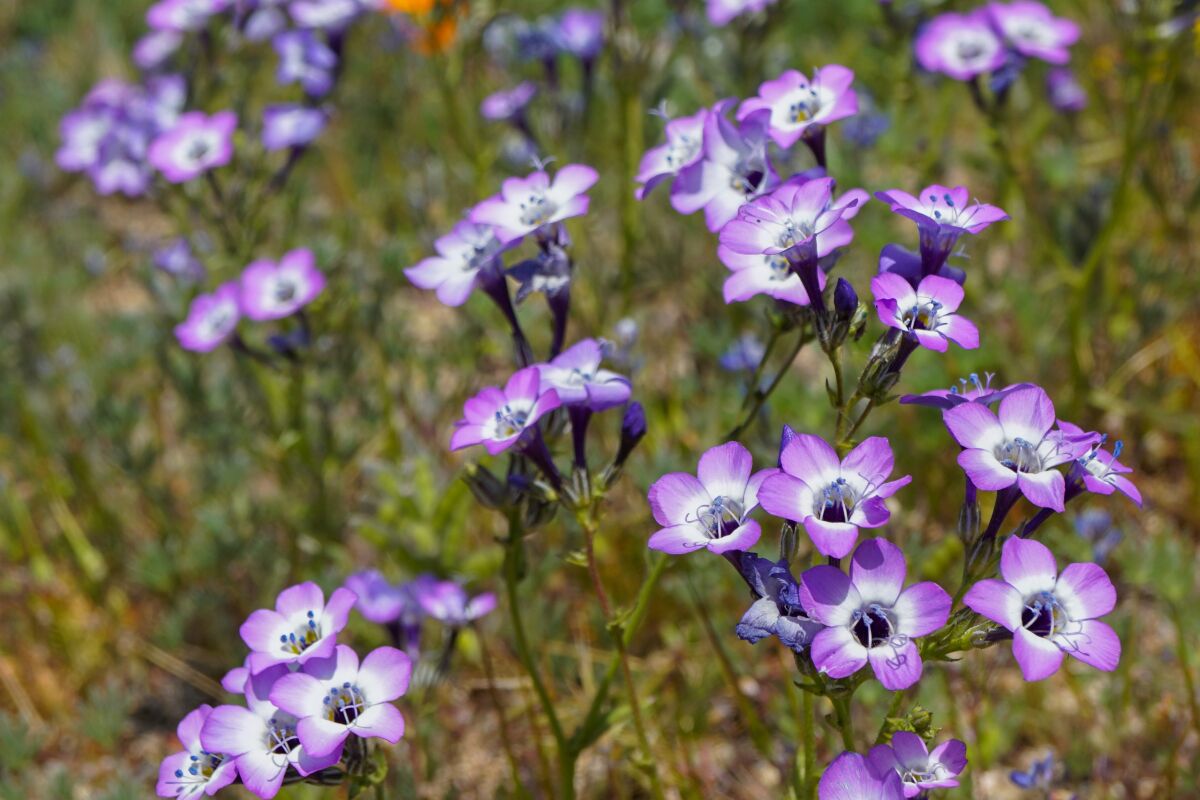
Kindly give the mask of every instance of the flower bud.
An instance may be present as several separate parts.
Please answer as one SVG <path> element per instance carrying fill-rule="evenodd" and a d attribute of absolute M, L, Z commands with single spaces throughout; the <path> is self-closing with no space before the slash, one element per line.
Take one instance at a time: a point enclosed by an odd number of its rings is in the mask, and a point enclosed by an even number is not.
<path fill-rule="evenodd" d="M 851 284 L 845 278 L 839 278 L 834 293 L 834 309 L 839 318 L 849 320 L 857 310 L 859 303 L 858 295 Z"/>
<path fill-rule="evenodd" d="M 648 431 L 644 409 L 641 403 L 634 401 L 627 406 L 622 422 L 620 442 L 618 452 L 614 462 L 615 467 L 620 468 Z"/>
<path fill-rule="evenodd" d="M 496 510 L 503 510 L 510 504 L 511 500 L 506 484 L 501 481 L 486 468 L 476 463 L 468 463 L 463 469 L 463 479 L 479 502 L 486 507 Z"/>

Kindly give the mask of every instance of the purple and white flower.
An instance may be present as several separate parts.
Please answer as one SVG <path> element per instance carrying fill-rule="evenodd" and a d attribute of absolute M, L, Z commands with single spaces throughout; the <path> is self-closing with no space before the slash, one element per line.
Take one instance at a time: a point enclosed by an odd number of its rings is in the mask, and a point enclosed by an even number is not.
<path fill-rule="evenodd" d="M 600 367 L 604 354 L 602 344 L 594 339 L 586 339 L 577 343 L 546 364 L 539 366 L 542 391 L 555 390 L 563 406 L 585 406 L 593 412 L 598 412 L 627 403 L 631 394 L 631 386 L 628 378 Z"/>
<path fill-rule="evenodd" d="M 922 264 L 922 276 L 939 274 L 960 236 L 966 233 L 977 234 L 995 222 L 1008 219 L 1008 215 L 1000 208 L 976 202 L 970 204 L 968 190 L 960 185 L 952 189 L 936 184 L 925 187 L 917 198 L 899 189 L 875 193 L 878 199 L 889 204 L 892 211 L 915 222 L 919 227 Z"/>
<path fill-rule="evenodd" d="M 299 83 L 309 97 L 320 97 L 326 94 L 333 88 L 338 61 L 338 57 L 312 30 L 287 30 L 274 37 L 273 46 L 280 58 L 275 79 L 281 84 Z"/>
<path fill-rule="evenodd" d="M 1142 495 L 1135 485 L 1125 475 L 1134 471 L 1117 460 L 1123 450 L 1123 442 L 1118 440 L 1114 445 L 1112 454 L 1102 449 L 1107 441 L 1107 436 L 1093 436 L 1094 441 L 1086 451 L 1076 459 L 1070 474 L 1071 478 L 1082 482 L 1087 491 L 1103 495 L 1110 495 L 1118 490 L 1138 506 L 1142 506 Z M 1076 441 L 1089 435 L 1076 425 L 1063 421 L 1059 421 L 1059 429 L 1069 438 Z"/>
<path fill-rule="evenodd" d="M 703 158 L 705 127 L 711 111 L 702 108 L 697 114 L 667 120 L 664 131 L 666 142 L 649 150 L 642 157 L 635 180 L 640 184 L 634 195 L 641 200 L 660 183 L 675 178 L 682 170 L 695 164 Z"/>
<path fill-rule="evenodd" d="M 201 705 L 183 718 L 177 726 L 177 737 L 185 749 L 165 758 L 160 765 L 156 791 L 159 797 L 188 799 L 203 796 L 211 796 L 234 781 L 236 777 L 236 769 L 233 759 L 219 752 L 208 752 L 201 743 L 200 736 L 201 729 L 213 710 L 210 705 Z"/>
<path fill-rule="evenodd" d="M 247 789 L 263 800 L 274 797 L 278 793 L 290 766 L 301 775 L 306 776 L 337 763 L 342 755 L 340 746 L 318 757 L 305 747 L 297 736 L 298 718 L 276 706 L 268 697 L 279 681 L 288 674 L 287 666 L 279 665 L 262 672 L 247 681 L 245 691 L 246 706 L 222 705 L 213 710 L 205 722 L 200 734 L 202 746 L 209 752 L 221 752 L 234 759 L 238 775 Z"/>
<path fill-rule="evenodd" d="M 866 757 L 875 769 L 881 772 L 891 770 L 900 775 L 903 785 L 903 790 L 905 798 L 913 798 L 931 790 L 958 786 L 957 776 L 961 774 L 967 765 L 966 746 L 962 741 L 954 739 L 947 740 L 930 751 L 922 737 L 914 733 L 906 731 L 898 731 L 893 734 L 890 745 L 878 745 L 872 748 Z"/>
<path fill-rule="evenodd" d="M 147 155 L 150 163 L 171 183 L 185 183 L 208 171 L 229 163 L 233 154 L 233 134 L 237 126 L 237 115 L 231 111 L 222 111 L 210 116 L 201 112 L 189 112 L 181 115 L 172 127 L 152 141 Z"/>
<path fill-rule="evenodd" d="M 941 587 L 931 582 L 917 583 L 905 589 L 906 563 L 901 549 L 881 538 L 863 541 L 853 553 L 849 577 L 835 566 L 821 565 L 805 571 L 800 578 L 802 603 L 812 617 L 827 626 L 813 640 L 811 654 L 814 665 L 821 672 L 835 678 L 847 677 L 870 664 L 877 679 L 890 691 L 904 690 L 919 681 L 922 673 L 922 660 L 914 640 L 937 630 L 947 622 L 951 608 L 951 598 Z"/>
<path fill-rule="evenodd" d="M 1055 414 L 1053 403 L 1043 389 L 1034 385 L 1011 393 L 1001 400 L 997 416 L 984 403 L 970 402 L 961 404 L 944 412 L 943 418 L 952 435 L 964 449 L 958 456 L 958 462 L 975 486 L 984 491 L 997 491 L 1016 485 L 1028 500 L 1038 506 L 1062 512 L 1064 507 L 1065 479 L 1057 467 L 1082 456 L 1091 444 L 1091 439 L 1077 439 L 1054 432 Z"/>
<path fill-rule="evenodd" d="M 141 37 L 135 44 L 132 50 L 132 59 L 139 68 L 145 71 L 151 71 L 156 70 L 163 66 L 178 50 L 183 41 L 183 35 L 175 30 L 164 29 L 150 31 Z"/>
<path fill-rule="evenodd" d="M 923 276 L 922 258 L 919 254 L 894 243 L 889 243 L 880 250 L 878 274 L 896 274 L 908 281 L 915 289 Z M 966 278 L 965 272 L 961 269 L 945 264 L 934 274 L 963 285 Z"/>
<path fill-rule="evenodd" d="M 1020 389 L 1033 387 L 1028 383 L 1011 384 L 1001 389 L 992 388 L 993 373 L 985 373 L 982 381 L 977 373 L 971 373 L 968 378 L 961 378 L 958 384 L 946 389 L 932 390 L 919 395 L 905 395 L 900 398 L 900 403 L 920 405 L 938 408 L 944 411 L 966 402 L 978 402 L 989 406 L 1001 400 L 1009 394 Z"/>
<path fill-rule="evenodd" d="M 233 336 L 241 316 L 238 299 L 240 290 L 235 282 L 220 285 L 212 294 L 200 294 L 192 300 L 186 320 L 175 328 L 176 337 L 183 348 L 195 352 L 210 352 Z"/>
<path fill-rule="evenodd" d="M 537 86 L 531 81 L 523 81 L 511 89 L 498 91 L 489 95 L 481 102 L 480 113 L 486 119 L 493 121 L 507 121 L 514 120 L 524 114 L 526 108 L 537 92 Z"/>
<path fill-rule="evenodd" d="M 160 0 L 147 10 L 146 21 L 149 27 L 154 30 L 181 33 L 199 31 L 207 26 L 211 18 L 226 11 L 232 4 L 232 0 Z"/>
<path fill-rule="evenodd" d="M 326 658 L 333 654 L 337 635 L 346 625 L 349 613 L 356 600 L 354 593 L 344 588 L 334 590 L 327 604 L 321 587 L 311 581 L 286 588 L 278 595 L 274 609 L 260 609 L 253 612 L 240 628 L 241 638 L 252 651 L 248 662 L 252 673 L 256 674 L 276 664 L 301 665 L 314 658 Z"/>
<path fill-rule="evenodd" d="M 579 164 L 569 164 L 556 171 L 552 180 L 545 170 L 537 170 L 524 178 L 508 178 L 503 182 L 500 194 L 481 202 L 468 214 L 471 222 L 493 226 L 497 237 L 501 243 L 513 242 L 548 225 L 588 213 L 589 199 L 586 193 L 598 180 L 598 173 L 591 167 Z"/>
<path fill-rule="evenodd" d="M 189 281 L 199 281 L 204 278 L 205 272 L 203 265 L 196 256 L 188 239 L 184 237 L 177 237 L 167 244 L 155 250 L 153 254 L 154 265 L 159 269 L 174 277 Z"/>
<path fill-rule="evenodd" d="M 277 262 L 266 259 L 255 260 L 246 267 L 241 276 L 239 301 L 242 312 L 251 320 L 260 321 L 280 319 L 292 315 L 313 301 L 325 289 L 326 279 L 315 265 L 315 257 L 310 249 L 300 248 L 288 252 Z"/>
<path fill-rule="evenodd" d="M 920 30 L 915 43 L 916 58 L 923 69 L 941 73 L 955 79 L 965 81 L 1000 68 L 1006 61 L 1006 53 L 1004 44 L 993 28 L 986 11 L 981 9 L 968 14 L 946 13 L 937 16 Z"/>
<path fill-rule="evenodd" d="M 316 139 L 323 130 L 328 120 L 328 113 L 323 109 L 295 104 L 279 104 L 266 107 L 263 111 L 262 142 L 265 149 L 269 151 L 306 146 Z"/>
<path fill-rule="evenodd" d="M 370 8 L 377 5 L 373 0 L 292 0 L 289 6 L 289 12 L 298 28 L 326 31 L 335 34 L 344 31 L 353 21 Z"/>
<path fill-rule="evenodd" d="M 739 442 L 730 442 L 708 450 L 700 459 L 696 476 L 686 473 L 670 473 L 661 477 L 650 486 L 648 497 L 654 518 L 662 528 L 651 536 L 648 543 L 649 548 L 672 554 L 683 554 L 704 548 L 717 554 L 749 550 L 761 536 L 759 524 L 748 516 L 757 507 L 759 487 L 773 469 L 753 473 L 752 455 Z"/>
<path fill-rule="evenodd" d="M 1080 27 L 1073 21 L 1057 17 L 1042 3 L 1031 0 L 1017 0 L 1010 3 L 992 2 L 988 4 L 987 10 L 992 22 L 1010 46 L 1023 56 L 1040 59 L 1055 65 L 1065 65 L 1070 59 L 1069 47 L 1079 39 Z"/>
<path fill-rule="evenodd" d="M 366 738 L 380 738 L 394 745 L 404 735 L 405 721 L 393 702 L 407 692 L 412 672 L 412 660 L 399 649 L 384 646 L 372 651 L 361 662 L 352 648 L 339 644 L 333 656 L 309 661 L 300 670 L 281 677 L 274 685 L 270 693 L 271 701 L 281 709 L 297 717 L 296 735 L 306 751 L 317 757 L 339 752 L 350 735 Z"/>
<path fill-rule="evenodd" d="M 1058 670 L 1066 653 L 1102 671 L 1116 670 L 1121 652 L 1121 643 L 1112 628 L 1098 619 L 1115 608 L 1116 592 L 1104 569 L 1093 563 L 1072 563 L 1059 574 L 1054 556 L 1048 548 L 1039 542 L 1013 536 L 1004 542 L 999 569 L 1003 580 L 986 579 L 972 586 L 963 599 L 966 606 L 1013 632 L 1013 653 L 1027 682 L 1046 679 Z"/>
<path fill-rule="evenodd" d="M 835 450 L 820 437 L 810 434 L 797 434 L 785 439 L 780 454 L 780 469 L 766 479 L 759 492 L 759 501 L 768 513 L 803 524 L 816 549 L 823 555 L 839 558 L 851 553 L 860 527 L 873 528 L 885 525 L 891 516 L 885 500 L 911 481 L 911 475 L 888 482 L 895 459 L 887 439 L 880 437 L 867 437 L 840 461 Z"/>
<path fill-rule="evenodd" d="M 355 606 L 368 621 L 378 624 L 386 624 L 397 620 L 408 605 L 411 599 L 403 587 L 391 583 L 378 570 L 366 570 L 348 575 L 343 586 L 357 596 Z"/>
<path fill-rule="evenodd" d="M 1067 67 L 1055 67 L 1048 71 L 1046 77 L 1046 89 L 1051 105 L 1059 111 L 1073 113 L 1084 110 L 1088 104 L 1088 97 L 1086 92 L 1071 69 Z"/>
<path fill-rule="evenodd" d="M 976 349 L 979 345 L 979 331 L 973 322 L 956 313 L 964 297 L 963 287 L 951 280 L 934 275 L 925 276 L 915 290 L 903 277 L 887 273 L 874 276 L 871 284 L 878 316 L 885 325 L 902 331 L 915 338 L 921 346 L 939 352 L 945 352 L 951 340 L 965 349 Z"/>
<path fill-rule="evenodd" d="M 528 431 L 537 435 L 537 423 L 540 418 L 562 404 L 555 389 L 542 390 L 539 367 L 528 367 L 513 374 L 503 388 L 487 387 L 464 404 L 464 418 L 458 421 L 450 443 L 451 451 L 482 443 L 490 455 L 498 455 L 523 439 Z"/>
<path fill-rule="evenodd" d="M 798 653 L 804 652 L 811 644 L 813 638 L 824 626 L 809 617 L 802 604 L 799 584 L 792 576 L 785 559 L 775 563 L 751 553 L 744 553 L 738 562 L 741 574 L 757 598 L 738 623 L 735 630 L 738 637 L 753 644 L 769 636 L 775 636 L 786 646 Z"/>
<path fill-rule="evenodd" d="M 739 121 L 762 109 L 767 109 L 771 112 L 769 129 L 771 138 L 782 148 L 788 148 L 811 131 L 820 129 L 832 122 L 854 115 L 858 110 L 858 98 L 852 87 L 854 76 L 853 71 L 843 66 L 834 64 L 816 69 L 811 81 L 798 70 L 787 70 L 775 79 L 760 84 L 758 95 L 743 101 L 736 115 Z"/>
<path fill-rule="evenodd" d="M 487 592 L 471 597 L 462 585 L 453 580 L 439 581 L 428 580 L 414 585 L 413 596 L 426 615 L 450 627 L 462 627 L 490 613 L 496 608 L 497 600 L 493 593 Z"/>
<path fill-rule="evenodd" d="M 434 246 L 438 254 L 404 270 L 406 277 L 415 285 L 423 289 L 435 289 L 439 300 L 447 306 L 462 306 L 484 277 L 482 271 L 490 271 L 494 280 L 500 274 L 496 259 L 505 248 L 496 237 L 493 227 L 464 220 L 456 224 L 450 233 L 437 239 Z"/>
<path fill-rule="evenodd" d="M 818 784 L 818 800 L 903 800 L 904 795 L 899 775 L 893 771 L 876 769 L 863 755 L 852 752 L 842 752 L 825 770 Z"/>
<path fill-rule="evenodd" d="M 678 172 L 671 190 L 672 205 L 678 213 L 689 214 L 704 209 L 708 229 L 715 232 L 736 217 L 740 206 L 778 186 L 780 181 L 768 158 L 770 111 L 763 110 L 750 114 L 736 126 L 725 116 L 737 100 L 727 99 L 715 105 L 706 118 L 703 133 L 703 157 Z"/>
<path fill-rule="evenodd" d="M 706 10 L 708 19 L 712 25 L 720 27 L 725 25 L 737 17 L 746 14 L 756 13 L 764 10 L 768 7 L 775 4 L 778 0 L 707 0 Z"/>
<path fill-rule="evenodd" d="M 601 11 L 579 8 L 570 8 L 563 12 L 558 20 L 556 28 L 556 38 L 561 48 L 583 62 L 590 63 L 596 59 L 604 45 L 605 16 Z"/>

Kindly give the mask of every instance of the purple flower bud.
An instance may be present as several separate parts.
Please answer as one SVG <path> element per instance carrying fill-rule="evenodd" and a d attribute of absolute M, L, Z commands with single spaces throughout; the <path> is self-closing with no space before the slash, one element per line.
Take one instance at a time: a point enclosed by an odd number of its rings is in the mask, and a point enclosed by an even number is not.
<path fill-rule="evenodd" d="M 644 408 L 640 402 L 634 401 L 627 406 L 622 422 L 619 449 L 615 461 L 618 466 L 623 464 L 645 435 L 647 431 L 647 425 Z"/>
<path fill-rule="evenodd" d="M 838 315 L 848 318 L 854 314 L 859 304 L 857 293 L 849 282 L 843 278 L 839 278 L 834 293 L 834 309 Z"/>

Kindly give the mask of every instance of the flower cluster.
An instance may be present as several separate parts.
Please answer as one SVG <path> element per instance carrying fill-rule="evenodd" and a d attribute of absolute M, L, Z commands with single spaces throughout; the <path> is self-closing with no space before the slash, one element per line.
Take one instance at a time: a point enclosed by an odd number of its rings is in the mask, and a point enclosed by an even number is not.
<path fill-rule="evenodd" d="M 366 739 L 377 738 L 393 744 L 402 737 L 406 723 L 393 702 L 406 693 L 413 668 L 410 657 L 394 647 L 378 647 L 361 660 L 352 648 L 337 641 L 358 596 L 347 588 L 336 589 L 328 599 L 315 583 L 302 583 L 280 592 L 273 609 L 255 610 L 241 627 L 240 636 L 250 650 L 244 666 L 231 671 L 221 683 L 226 690 L 244 697 L 244 705 L 201 706 L 183 719 L 177 732 L 184 750 L 165 758 L 160 768 L 157 792 L 160 797 L 210 796 L 236 779 L 259 798 L 272 798 L 285 783 L 342 774 L 336 764 L 362 757 Z"/>

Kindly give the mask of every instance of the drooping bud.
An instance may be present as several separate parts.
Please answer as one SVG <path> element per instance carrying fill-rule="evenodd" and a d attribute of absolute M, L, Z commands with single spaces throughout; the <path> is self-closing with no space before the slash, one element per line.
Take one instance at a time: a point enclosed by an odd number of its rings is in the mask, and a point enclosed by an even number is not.
<path fill-rule="evenodd" d="M 479 502 L 486 507 L 495 510 L 503 510 L 512 502 L 507 486 L 485 467 L 475 463 L 468 463 L 463 470 L 463 479 Z"/>
<path fill-rule="evenodd" d="M 614 462 L 617 467 L 622 466 L 629 456 L 644 437 L 647 431 L 647 424 L 644 408 L 640 402 L 634 401 L 627 407 L 622 421 L 620 442 L 618 452 Z"/>

